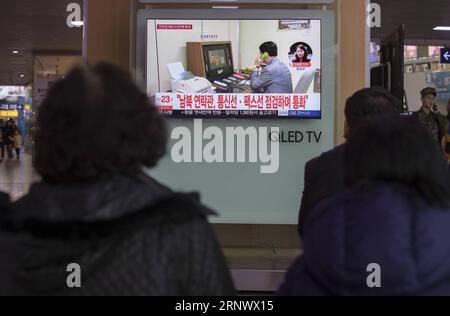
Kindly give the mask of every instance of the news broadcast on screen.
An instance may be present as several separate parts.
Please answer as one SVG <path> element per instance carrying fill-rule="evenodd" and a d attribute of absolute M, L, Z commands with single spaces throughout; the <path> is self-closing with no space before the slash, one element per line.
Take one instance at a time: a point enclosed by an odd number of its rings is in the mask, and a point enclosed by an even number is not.
<path fill-rule="evenodd" d="M 161 113 L 166 117 L 183 118 L 298 118 L 321 119 L 321 88 L 322 58 L 321 54 L 322 22 L 318 17 L 314 19 L 284 20 L 165 20 L 147 19 L 147 92 L 154 100 Z"/>

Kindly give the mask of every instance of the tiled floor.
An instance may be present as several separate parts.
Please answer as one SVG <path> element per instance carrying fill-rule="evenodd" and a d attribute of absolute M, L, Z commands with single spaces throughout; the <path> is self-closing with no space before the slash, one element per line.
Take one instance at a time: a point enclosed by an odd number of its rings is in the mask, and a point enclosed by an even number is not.
<path fill-rule="evenodd" d="M 0 162 L 0 191 L 10 194 L 12 200 L 16 200 L 28 192 L 29 188 L 31 184 L 39 179 L 39 177 L 33 169 L 31 156 L 26 154 L 22 154 L 20 161 L 15 159 L 11 160 L 7 159 Z"/>

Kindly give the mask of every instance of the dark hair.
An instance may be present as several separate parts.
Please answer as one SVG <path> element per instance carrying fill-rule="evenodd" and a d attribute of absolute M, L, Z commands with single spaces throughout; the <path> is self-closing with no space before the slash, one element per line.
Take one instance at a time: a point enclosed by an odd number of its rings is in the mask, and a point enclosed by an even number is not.
<path fill-rule="evenodd" d="M 396 115 L 400 115 L 400 105 L 398 99 L 391 94 L 387 90 L 380 88 L 367 88 L 360 90 L 347 99 L 345 107 L 345 115 L 349 128 L 353 130 L 371 118 L 380 115 L 385 115 L 389 114 Z"/>
<path fill-rule="evenodd" d="M 44 180 L 51 182 L 66 182 L 87 181 L 119 174 L 134 175 L 140 173 L 143 166 L 151 167 L 155 165 L 165 152 L 167 138 L 164 121 L 145 93 L 138 88 L 127 73 L 112 65 L 103 63 L 93 67 L 76 67 L 67 76 L 52 87 L 38 112 L 35 155 L 35 167 Z"/>
<path fill-rule="evenodd" d="M 266 52 L 268 53 L 270 57 L 274 57 L 278 56 L 278 49 L 276 44 L 272 42 L 264 42 L 264 43 L 260 45 L 259 49 L 261 53 L 265 53 Z"/>
<path fill-rule="evenodd" d="M 440 149 L 430 138 L 426 130 L 419 125 L 410 117 L 389 117 L 376 118 L 357 129 L 355 133 L 351 133 L 345 148 L 345 182 L 349 187 L 359 183 L 384 182 L 410 188 L 431 205 L 448 206 L 450 198 L 450 189 L 449 174 Z"/>
<path fill-rule="evenodd" d="M 308 53 L 308 50 L 307 49 L 303 44 L 299 44 L 297 47 L 297 49 L 299 48 L 305 53 L 305 57 Z"/>

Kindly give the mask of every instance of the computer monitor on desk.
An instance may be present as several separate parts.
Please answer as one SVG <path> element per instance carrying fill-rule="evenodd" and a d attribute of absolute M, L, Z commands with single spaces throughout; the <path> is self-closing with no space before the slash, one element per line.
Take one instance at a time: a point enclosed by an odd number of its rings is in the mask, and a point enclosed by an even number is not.
<path fill-rule="evenodd" d="M 207 78 L 211 82 L 218 80 L 222 80 L 233 75 L 234 73 L 234 67 L 231 42 L 187 42 L 187 52 L 188 70 L 191 71 L 194 75 Z"/>
<path fill-rule="evenodd" d="M 222 80 L 227 78 L 234 74 L 234 67 L 232 59 L 231 50 L 231 44 L 218 44 L 220 45 L 203 46 L 203 51 L 205 63 L 206 78 L 211 81 L 218 80 Z"/>
<path fill-rule="evenodd" d="M 209 80 L 215 87 L 217 92 L 222 93 L 238 93 L 243 90 L 241 89 L 242 79 L 235 77 L 232 46 L 230 41 L 217 41 L 213 42 L 187 42 L 187 58 L 188 70 L 198 77 L 203 77 Z"/>

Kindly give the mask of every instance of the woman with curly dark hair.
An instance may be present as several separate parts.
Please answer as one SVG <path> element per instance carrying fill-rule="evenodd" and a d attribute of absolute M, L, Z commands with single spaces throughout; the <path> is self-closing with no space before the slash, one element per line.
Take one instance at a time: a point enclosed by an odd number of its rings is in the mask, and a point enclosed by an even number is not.
<path fill-rule="evenodd" d="M 29 193 L 0 217 L 1 230 L 0 243 L 0 295 L 229 295 L 234 293 L 229 271 L 213 232 L 205 217 L 214 213 L 200 204 L 197 194 L 177 194 L 158 183 L 143 172 L 143 167 L 153 167 L 164 154 L 166 146 L 166 130 L 164 121 L 146 95 L 138 89 L 127 73 L 112 65 L 100 64 L 93 68 L 79 67 L 53 86 L 38 112 L 35 153 L 35 166 L 43 180 L 33 185 Z"/>

